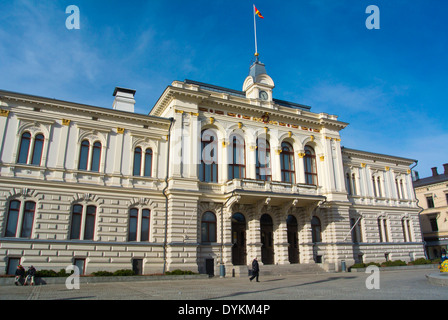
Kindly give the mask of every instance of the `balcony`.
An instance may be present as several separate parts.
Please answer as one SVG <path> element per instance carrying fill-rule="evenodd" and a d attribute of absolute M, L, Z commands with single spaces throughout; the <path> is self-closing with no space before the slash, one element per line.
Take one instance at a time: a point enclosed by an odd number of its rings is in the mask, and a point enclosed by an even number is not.
<path fill-rule="evenodd" d="M 227 194 L 235 192 L 241 195 L 245 195 L 246 199 L 251 199 L 255 200 L 261 197 L 270 197 L 274 200 L 282 201 L 287 199 L 318 200 L 323 200 L 326 198 L 320 195 L 320 187 L 302 184 L 292 184 L 275 181 L 268 181 L 249 179 L 235 179 L 227 181 L 224 184 L 200 182 L 200 191 L 215 194 Z"/>

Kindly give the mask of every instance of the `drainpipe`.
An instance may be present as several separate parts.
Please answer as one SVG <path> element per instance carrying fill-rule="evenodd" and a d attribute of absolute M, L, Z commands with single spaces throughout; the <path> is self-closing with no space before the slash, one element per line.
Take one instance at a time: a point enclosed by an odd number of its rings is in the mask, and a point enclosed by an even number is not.
<path fill-rule="evenodd" d="M 165 187 L 163 190 L 163 194 L 165 197 L 165 233 L 164 237 L 163 254 L 163 269 L 162 274 L 165 274 L 166 270 L 166 258 L 167 244 L 168 222 L 168 197 L 166 193 L 166 192 L 168 188 L 169 168 L 170 162 L 170 153 L 171 145 L 170 147 L 171 133 L 171 129 L 174 122 L 174 118 L 172 117 L 168 119 L 171 121 L 169 129 L 167 139 L 167 145 L 168 151 L 167 149 L 166 166 L 166 170 Z"/>
<path fill-rule="evenodd" d="M 416 195 L 415 190 L 413 185 L 412 185 L 412 190 L 414 194 L 414 198 L 416 199 L 416 204 L 417 206 L 420 210 L 418 214 L 419 221 L 420 227 L 421 239 L 422 239 L 424 255 L 425 255 L 425 259 L 427 259 L 428 261 L 429 258 L 426 251 L 426 242 L 424 241 L 424 237 L 422 229 L 421 213 L 424 209 L 419 205 L 419 201 Z M 412 174 L 412 170 L 418 165 L 418 160 L 415 160 L 415 164 L 414 166 L 410 168 L 411 171 L 411 176 Z M 413 184 L 412 177 L 411 178 L 412 183 Z"/>

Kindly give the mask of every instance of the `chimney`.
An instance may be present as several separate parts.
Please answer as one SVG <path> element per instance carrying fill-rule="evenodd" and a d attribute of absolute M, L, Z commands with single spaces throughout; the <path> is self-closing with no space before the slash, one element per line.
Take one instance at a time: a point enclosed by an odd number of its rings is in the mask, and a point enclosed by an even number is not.
<path fill-rule="evenodd" d="M 113 95 L 115 99 L 113 103 L 113 109 L 122 111 L 131 112 L 133 113 L 134 111 L 135 102 L 134 98 L 135 96 L 136 90 L 128 89 L 124 88 L 116 87 L 114 91 Z"/>
<path fill-rule="evenodd" d="M 438 176 L 437 167 L 433 167 L 432 169 L 431 167 L 433 177 L 436 176 Z"/>
<path fill-rule="evenodd" d="M 444 170 L 444 174 L 447 175 L 448 175 L 448 163 L 444 164 L 443 163 Z"/>

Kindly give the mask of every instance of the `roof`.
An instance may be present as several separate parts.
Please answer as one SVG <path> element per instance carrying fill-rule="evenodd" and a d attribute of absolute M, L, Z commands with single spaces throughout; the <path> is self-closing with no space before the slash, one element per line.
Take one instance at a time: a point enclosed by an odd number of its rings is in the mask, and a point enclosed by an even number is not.
<path fill-rule="evenodd" d="M 201 89 L 218 92 L 220 93 L 224 93 L 235 96 L 245 98 L 246 94 L 245 92 L 218 86 L 201 82 L 186 79 L 185 82 L 187 84 L 191 84 L 199 86 Z M 301 104 L 286 101 L 277 99 L 273 99 L 273 102 L 279 105 L 286 107 L 308 111 L 312 108 L 312 107 Z"/>
<path fill-rule="evenodd" d="M 413 163 L 417 163 L 418 161 L 417 160 L 401 157 L 371 152 L 343 147 L 341 147 L 341 149 L 343 153 L 354 154 L 361 156 L 368 157 L 374 159 L 388 161 L 392 161 L 399 162 L 405 165 L 409 165 Z"/>
<path fill-rule="evenodd" d="M 107 108 L 85 104 L 51 98 L 40 96 L 10 91 L 0 89 L 0 98 L 7 99 L 15 99 L 32 101 L 33 102 L 45 104 L 62 107 L 72 107 L 76 108 L 81 109 L 87 112 L 97 113 L 98 114 L 117 115 L 131 119 L 151 120 L 156 122 L 165 121 L 170 121 L 170 119 L 157 116 L 124 111 L 119 110 L 115 110 L 111 108 Z"/>
<path fill-rule="evenodd" d="M 439 183 L 448 182 L 448 174 L 437 174 L 439 175 L 432 176 L 414 181 L 413 182 L 414 189 L 415 188 L 423 186 L 435 184 Z"/>

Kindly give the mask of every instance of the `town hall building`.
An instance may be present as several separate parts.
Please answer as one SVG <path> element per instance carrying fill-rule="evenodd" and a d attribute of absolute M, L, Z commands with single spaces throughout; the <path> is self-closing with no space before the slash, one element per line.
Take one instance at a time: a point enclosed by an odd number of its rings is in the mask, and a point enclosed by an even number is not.
<path fill-rule="evenodd" d="M 312 112 L 309 106 L 276 99 L 274 80 L 267 74 L 265 65 L 256 60 L 251 67 L 241 91 L 189 80 L 175 81 L 168 86 L 148 115 L 134 113 L 135 90 L 115 88 L 112 108 L 98 107 L 0 90 L 0 274 L 10 273 L 19 264 L 58 271 L 74 264 L 85 274 L 101 270 L 133 269 L 140 274 L 157 274 L 176 269 L 219 275 L 247 275 L 247 267 L 256 256 L 262 266 L 289 266 L 314 265 L 328 271 L 340 271 L 344 262 L 348 267 L 356 262 L 395 260 L 410 261 L 424 256 L 418 208 L 413 190 L 410 169 L 416 160 L 341 147 L 340 131 L 349 126 L 335 115 Z"/>

